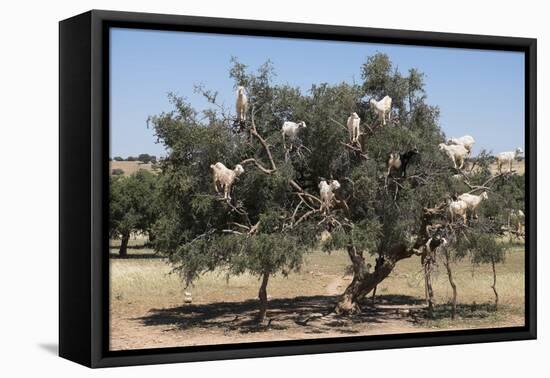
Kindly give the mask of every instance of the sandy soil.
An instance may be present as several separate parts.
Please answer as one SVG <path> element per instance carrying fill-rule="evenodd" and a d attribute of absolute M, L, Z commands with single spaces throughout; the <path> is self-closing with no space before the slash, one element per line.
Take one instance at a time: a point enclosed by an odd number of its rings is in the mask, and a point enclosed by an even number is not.
<path fill-rule="evenodd" d="M 424 303 L 418 299 L 402 295 L 382 295 L 377 297 L 375 305 L 365 305 L 361 314 L 353 317 L 339 317 L 329 313 L 337 298 L 337 293 L 341 293 L 347 284 L 349 277 L 334 276 L 325 287 L 326 295 L 290 298 L 270 299 L 269 321 L 260 326 L 253 320 L 258 306 L 255 300 L 215 303 L 197 303 L 182 305 L 177 303 L 161 308 L 151 308 L 142 304 L 127 302 L 112 307 L 111 316 L 111 350 L 201 345 L 299 339 L 326 338 L 350 336 L 439 331 L 449 328 L 431 327 L 422 321 Z M 459 319 L 454 329 L 506 327 L 523 325 L 523 317 L 507 314 L 505 318 L 499 319 L 468 321 L 461 324 Z"/>

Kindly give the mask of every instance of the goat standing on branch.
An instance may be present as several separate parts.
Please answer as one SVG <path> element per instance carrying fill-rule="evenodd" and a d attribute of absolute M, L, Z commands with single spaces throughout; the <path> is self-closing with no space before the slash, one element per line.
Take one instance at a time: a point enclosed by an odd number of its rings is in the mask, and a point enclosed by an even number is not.
<path fill-rule="evenodd" d="M 386 125 L 386 114 L 389 122 L 391 121 L 391 117 L 392 97 L 386 96 L 379 101 L 374 100 L 376 99 L 371 99 L 369 103 L 371 107 L 375 112 L 378 116 L 384 125 Z"/>
<path fill-rule="evenodd" d="M 467 150 L 469 158 L 470 157 L 471 157 L 472 148 L 475 143 L 475 139 L 471 136 L 470 135 L 466 135 L 459 138 L 452 138 L 448 140 L 448 145 L 461 145 Z"/>
<path fill-rule="evenodd" d="M 399 171 L 401 171 L 401 176 L 405 178 L 406 176 L 406 168 L 410 161 L 414 156 L 419 154 L 418 148 L 414 148 L 404 153 L 390 153 L 386 162 L 387 172 L 387 176 L 389 177 L 392 169 Z"/>
<path fill-rule="evenodd" d="M 509 172 L 512 172 L 512 162 L 523 154 L 523 150 L 521 148 L 517 148 L 515 151 L 503 152 L 500 153 L 496 155 L 496 159 L 499 173 L 503 172 L 502 171 L 502 167 L 505 163 L 509 165 Z"/>
<path fill-rule="evenodd" d="M 298 133 L 301 128 L 306 128 L 305 122 L 301 121 L 297 123 L 288 121 L 283 123 L 281 131 L 282 133 L 283 143 L 285 150 L 289 150 L 286 145 L 286 141 L 287 137 L 290 142 L 291 142 L 290 149 L 291 150 L 293 146 L 293 142 L 296 140 Z"/>
<path fill-rule="evenodd" d="M 451 160 L 455 169 L 460 170 L 463 168 L 465 158 L 468 154 L 468 150 L 462 145 L 447 145 L 443 143 L 440 143 L 439 146 L 440 151 L 443 151 Z"/>
<path fill-rule="evenodd" d="M 246 116 L 248 105 L 248 100 L 245 92 L 245 88 L 243 86 L 239 86 L 237 89 L 236 111 L 237 115 L 237 119 L 239 123 L 243 124 L 246 120 Z"/>
<path fill-rule="evenodd" d="M 465 193 L 459 196 L 458 195 L 458 200 L 460 200 L 466 203 L 467 207 L 471 212 L 472 218 L 478 219 L 477 213 L 477 209 L 483 200 L 487 200 L 488 196 L 487 192 L 484 192 L 479 195 L 469 194 L 471 193 Z"/>
<path fill-rule="evenodd" d="M 513 229 L 518 237 L 520 236 L 524 236 L 525 234 L 524 226 L 525 220 L 525 215 L 523 211 L 521 210 L 516 210 L 512 209 L 510 212 L 509 221 L 509 230 Z"/>
<path fill-rule="evenodd" d="M 322 180 L 319 185 L 321 203 L 320 212 L 327 214 L 331 207 L 332 207 L 335 196 L 334 192 L 340 188 L 340 183 L 336 180 L 331 180 L 329 185 L 326 180 Z"/>
<path fill-rule="evenodd" d="M 454 222 L 456 216 L 460 216 L 463 220 L 463 223 L 466 224 L 467 222 L 467 213 L 468 205 L 465 201 L 461 200 L 452 200 L 449 204 L 449 211 L 451 219 L 451 222 Z"/>
<path fill-rule="evenodd" d="M 223 163 L 217 162 L 216 164 L 210 165 L 210 167 L 213 173 L 213 177 L 214 187 L 218 194 L 221 188 L 224 192 L 224 198 L 227 200 L 231 200 L 230 192 L 235 180 L 245 171 L 241 164 L 237 164 L 233 170 L 228 169 Z M 220 185 L 220 188 L 217 186 Z"/>
<path fill-rule="evenodd" d="M 354 112 L 348 117 L 347 122 L 347 127 L 349 132 L 350 138 L 351 143 L 359 143 L 360 129 L 360 118 L 356 112 Z"/>

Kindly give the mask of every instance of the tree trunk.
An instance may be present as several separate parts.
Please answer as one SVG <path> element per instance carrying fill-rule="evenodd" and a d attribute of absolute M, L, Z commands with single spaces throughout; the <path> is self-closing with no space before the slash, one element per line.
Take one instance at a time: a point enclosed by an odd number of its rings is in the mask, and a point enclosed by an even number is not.
<path fill-rule="evenodd" d="M 496 273 L 496 269 L 494 257 L 491 258 L 491 259 L 493 275 L 493 285 L 491 286 L 494 292 L 495 296 L 495 310 L 498 310 L 498 304 L 499 298 L 498 293 L 496 289 L 496 282 L 497 278 Z"/>
<path fill-rule="evenodd" d="M 392 272 L 397 262 L 403 259 L 409 258 L 417 253 L 422 249 L 429 238 L 428 230 L 432 225 L 434 219 L 438 218 L 445 208 L 445 204 L 441 204 L 436 207 L 423 209 L 422 220 L 419 226 L 418 234 L 414 245 L 411 247 L 404 244 L 396 244 L 379 254 L 379 259 L 373 272 L 368 272 L 362 252 L 357 250 L 353 245 L 348 246 L 347 251 L 351 261 L 354 275 L 352 281 L 346 289 L 335 307 L 334 312 L 338 314 L 350 314 L 360 312 L 360 302 L 366 296 Z"/>
<path fill-rule="evenodd" d="M 269 277 L 269 273 L 264 273 L 262 276 L 262 280 L 261 285 L 259 291 L 259 299 L 260 303 L 258 316 L 257 319 L 259 323 L 260 323 L 264 322 L 266 315 L 268 303 L 267 294 L 267 288 Z"/>
<path fill-rule="evenodd" d="M 431 278 L 432 269 L 433 267 L 431 257 L 425 262 L 424 267 L 425 289 L 426 300 L 428 308 L 428 312 L 430 317 L 433 315 L 434 299 L 433 300 L 434 295 L 433 290 Z"/>
<path fill-rule="evenodd" d="M 361 312 L 360 302 L 381 282 L 390 275 L 398 260 L 410 257 L 414 254 L 403 245 L 396 245 L 385 254 L 380 262 L 372 273 L 367 271 L 365 261 L 361 252 L 358 252 L 354 246 L 348 247 L 348 254 L 351 260 L 354 274 L 353 280 L 346 289 L 335 307 L 334 312 L 338 314 L 352 314 Z"/>
<path fill-rule="evenodd" d="M 453 291 L 452 306 L 451 319 L 455 319 L 456 314 L 457 294 L 457 288 L 453 278 L 451 265 L 450 264 L 450 257 L 447 248 L 444 248 L 445 260 L 445 265 L 447 272 L 449 281 Z"/>
<path fill-rule="evenodd" d="M 122 259 L 123 258 L 127 257 L 127 248 L 130 236 L 130 234 L 128 233 L 126 233 L 122 235 L 121 243 L 119 251 L 119 255 Z"/>

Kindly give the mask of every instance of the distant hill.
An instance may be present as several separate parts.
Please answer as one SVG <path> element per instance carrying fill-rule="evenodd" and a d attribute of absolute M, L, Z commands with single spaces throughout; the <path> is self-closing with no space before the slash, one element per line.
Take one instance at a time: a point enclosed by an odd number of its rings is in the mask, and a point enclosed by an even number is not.
<path fill-rule="evenodd" d="M 110 161 L 110 175 L 113 175 L 113 171 L 119 169 L 123 171 L 123 176 L 128 176 L 136 172 L 141 169 L 149 171 L 155 173 L 155 169 L 151 163 L 144 163 L 140 161 Z"/>

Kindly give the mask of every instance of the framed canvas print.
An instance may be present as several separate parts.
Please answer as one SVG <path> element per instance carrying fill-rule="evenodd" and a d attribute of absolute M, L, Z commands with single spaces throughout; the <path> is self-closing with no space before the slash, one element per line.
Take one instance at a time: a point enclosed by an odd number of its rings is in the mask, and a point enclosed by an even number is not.
<path fill-rule="evenodd" d="M 536 40 L 532 39 L 102 11 L 92 11 L 60 22 L 60 356 L 91 367 L 145 364 L 529 339 L 536 338 Z"/>

